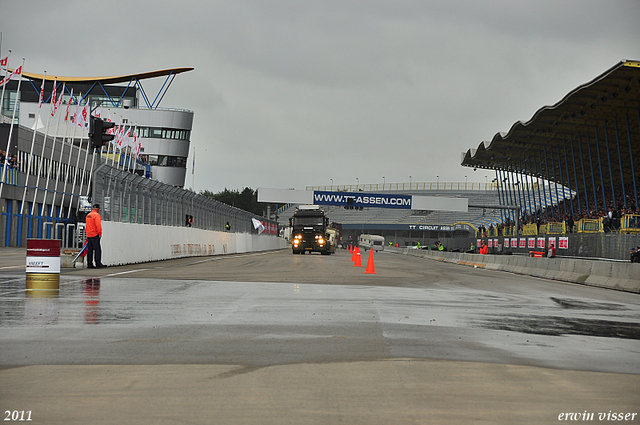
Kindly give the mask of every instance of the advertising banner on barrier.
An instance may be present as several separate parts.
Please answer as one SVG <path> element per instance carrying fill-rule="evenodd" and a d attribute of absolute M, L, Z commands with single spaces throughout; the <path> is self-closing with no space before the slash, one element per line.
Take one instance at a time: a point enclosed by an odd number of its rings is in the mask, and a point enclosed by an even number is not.
<path fill-rule="evenodd" d="M 559 237 L 559 244 L 558 248 L 561 249 L 568 249 L 569 242 L 569 238 L 567 237 Z"/>

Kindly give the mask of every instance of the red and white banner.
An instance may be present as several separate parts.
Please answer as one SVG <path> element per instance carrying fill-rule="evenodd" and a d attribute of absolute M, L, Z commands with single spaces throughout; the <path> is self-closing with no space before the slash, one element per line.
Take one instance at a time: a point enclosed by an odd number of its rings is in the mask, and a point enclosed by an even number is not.
<path fill-rule="evenodd" d="M 44 93 L 45 79 L 44 76 L 41 84 L 41 88 L 39 96 L 39 108 L 41 108 L 43 103 Z"/>
<path fill-rule="evenodd" d="M 8 62 L 9 56 L 3 57 L 5 58 L 0 59 L 0 66 L 6 68 L 8 66 Z"/>
<path fill-rule="evenodd" d="M 9 82 L 12 78 L 13 77 L 17 75 L 20 76 L 22 73 L 22 66 L 21 66 L 15 70 L 9 75 L 2 80 L 0 80 L 0 87 L 4 86 L 7 82 Z"/>
<path fill-rule="evenodd" d="M 559 244 L 558 248 L 561 249 L 566 249 L 570 248 L 568 246 L 569 238 L 567 237 L 559 237 Z"/>

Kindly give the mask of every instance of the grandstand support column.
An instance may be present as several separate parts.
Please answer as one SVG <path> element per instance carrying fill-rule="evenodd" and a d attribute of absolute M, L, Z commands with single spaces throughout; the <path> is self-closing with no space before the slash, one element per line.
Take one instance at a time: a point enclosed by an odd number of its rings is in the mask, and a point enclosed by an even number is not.
<path fill-rule="evenodd" d="M 608 164 L 610 181 L 611 185 L 612 193 L 612 199 L 613 211 L 617 210 L 617 207 L 615 193 L 615 188 L 614 184 L 613 175 L 609 150 L 609 144 L 608 131 L 607 120 L 604 120 L 604 132 L 606 147 L 607 158 Z"/>
<path fill-rule="evenodd" d="M 551 203 L 551 218 L 553 219 L 554 214 L 553 209 L 553 192 L 551 192 L 551 181 L 549 181 L 549 200 L 547 201 L 545 193 L 545 211 L 549 211 L 549 207 L 547 205 L 548 201 L 552 202 Z M 547 154 L 547 148 L 545 145 L 544 150 L 544 154 L 545 172 L 548 177 L 552 177 L 549 173 L 549 160 Z M 556 186 L 556 197 L 557 195 L 558 183 L 556 182 L 555 171 L 555 165 L 553 165 L 553 153 L 552 151 L 551 160 L 551 167 L 553 167 L 553 182 Z M 549 215 L 547 212 L 547 220 L 549 220 Z"/>
<path fill-rule="evenodd" d="M 495 177 L 496 187 L 498 192 L 498 196 L 499 204 L 503 206 L 503 200 L 502 200 L 500 183 L 499 170 L 495 168 Z M 504 222 L 505 220 L 503 212 L 503 210 L 500 210 L 501 216 L 502 221 Z"/>
<path fill-rule="evenodd" d="M 607 207 L 605 191 L 604 179 L 602 169 L 602 163 L 600 153 L 599 143 L 598 130 L 597 123 L 595 129 L 595 141 L 599 167 L 601 184 L 602 196 L 603 205 L 603 209 L 606 213 Z"/>
<path fill-rule="evenodd" d="M 567 185 L 569 189 L 571 200 L 570 204 L 571 210 L 571 215 L 573 216 L 575 215 L 573 205 L 571 194 L 572 189 L 570 177 L 570 171 L 568 165 L 568 155 L 566 145 L 566 137 L 567 136 L 563 137 L 563 143 L 564 153 L 565 165 L 567 172 Z M 566 213 L 566 202 L 562 202 L 565 206 L 565 215 Z M 566 195 L 564 195 L 564 196 L 566 200 Z"/>
<path fill-rule="evenodd" d="M 565 198 L 566 198 L 565 187 L 564 179 L 562 169 L 560 151 L 559 146 L 557 150 L 558 162 L 558 169 L 560 176 L 561 185 L 563 189 L 562 188 L 563 196 L 563 202 Z M 563 216 L 560 211 L 560 201 L 559 196 L 557 200 L 558 204 L 558 209 L 559 221 L 562 221 L 563 217 Z M 567 213 L 566 202 L 561 203 L 563 204 L 564 214 L 565 216 Z M 556 188 L 557 190 L 557 185 Z"/>
<path fill-rule="evenodd" d="M 544 148 L 545 170 L 546 180 L 549 184 L 548 186 L 549 196 L 548 200 L 552 200 L 551 182 L 549 178 L 549 173 L 548 158 L 546 150 L 546 145 Z M 544 189 L 544 184 L 543 186 L 543 192 L 545 200 L 545 216 L 548 221 L 549 219 L 549 211 L 546 191 Z M 542 169 L 542 164 L 541 151 L 538 151 L 539 157 L 540 166 Z M 551 217 L 553 218 L 554 213 L 553 208 L 553 204 L 551 201 Z M 540 197 L 540 192 L 538 189 L 538 194 Z"/>
<path fill-rule="evenodd" d="M 558 186 L 557 179 L 555 171 L 555 163 L 553 155 L 553 148 L 550 147 L 551 153 L 551 157 L 553 173 L 554 181 L 556 196 L 556 201 L 557 203 L 559 199 Z M 558 216 L 562 215 L 561 214 L 560 211 L 560 206 L 558 202 L 557 204 L 557 208 Z M 553 204 L 552 207 L 553 209 Z"/>
<path fill-rule="evenodd" d="M 589 156 L 589 160 L 591 168 L 591 172 L 592 186 L 594 194 L 594 198 L 595 210 L 596 214 L 598 212 L 597 189 L 597 187 L 595 181 L 595 174 L 594 170 L 590 144 L 590 137 L 588 129 L 586 134 L 587 138 L 587 144 Z"/>
<path fill-rule="evenodd" d="M 540 170 L 538 173 L 538 164 L 534 161 L 535 170 L 535 174 L 538 179 L 538 184 L 540 181 L 540 177 L 543 176 L 542 171 L 542 165 L 540 161 Z M 548 202 L 545 194 L 545 218 L 549 221 L 548 212 Z M 542 213 L 542 200 L 539 188 L 537 189 L 540 207 Z M 548 200 L 551 201 L 551 205 L 552 219 L 553 217 L 553 204 L 551 195 Z M 542 152 L 538 151 L 539 157 L 539 161 Z M 546 146 L 545 148 L 545 162 L 546 160 Z M 543 192 L 544 190 L 544 181 L 543 183 Z M 548 170 L 547 166 L 545 170 Z"/>
<path fill-rule="evenodd" d="M 578 204 L 578 214 L 582 215 L 581 214 L 581 200 L 580 195 L 579 184 L 577 174 L 577 169 L 575 160 L 575 156 L 573 144 L 573 136 L 574 135 L 570 134 L 570 143 L 572 162 L 573 163 L 574 179 L 576 188 L 576 192 Z M 573 206 L 572 208 L 572 214 L 573 212 Z"/>
<path fill-rule="evenodd" d="M 582 147 L 581 136 L 579 132 L 578 135 L 578 142 L 580 158 L 582 174 L 584 191 L 585 203 L 585 210 L 588 215 L 590 212 L 589 204 L 588 199 L 588 194 L 586 178 L 584 166 L 584 160 Z"/>
<path fill-rule="evenodd" d="M 529 211 L 531 211 L 531 206 L 533 205 L 534 212 L 536 209 L 536 199 L 535 192 L 533 192 L 533 204 L 531 201 L 531 194 L 533 190 L 533 178 L 531 174 L 531 163 L 529 163 L 529 169 L 527 169 L 527 157 L 522 162 L 524 169 L 525 173 L 527 173 L 527 197 L 529 204 Z M 525 217 L 527 212 L 527 208 L 525 206 Z"/>
<path fill-rule="evenodd" d="M 519 172 L 518 182 L 519 196 L 519 205 L 526 205 L 526 201 L 524 197 L 525 193 L 524 194 L 525 189 L 524 180 L 524 175 L 522 172 L 522 167 L 520 161 L 519 162 L 518 166 Z"/>
<path fill-rule="evenodd" d="M 619 160 L 620 173 L 623 199 L 625 210 L 627 207 L 627 203 L 625 185 L 623 168 L 622 163 L 622 159 L 620 147 L 619 133 L 618 126 L 618 122 L 617 117 L 614 117 L 616 142 Z"/>
<path fill-rule="evenodd" d="M 636 210 L 640 209 L 640 205 L 638 202 L 638 192 L 637 187 L 636 176 L 634 167 L 633 154 L 631 134 L 628 113 L 626 116 L 626 122 L 628 138 L 629 146 L 630 157 L 633 185 L 633 189 L 635 198 Z M 640 132 L 640 109 L 637 109 L 639 128 Z"/>

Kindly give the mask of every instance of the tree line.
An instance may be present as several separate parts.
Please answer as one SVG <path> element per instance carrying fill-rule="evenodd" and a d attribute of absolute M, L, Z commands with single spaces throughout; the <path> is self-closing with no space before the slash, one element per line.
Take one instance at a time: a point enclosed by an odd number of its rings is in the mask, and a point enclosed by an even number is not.
<path fill-rule="evenodd" d="M 276 204 L 260 203 L 257 200 L 257 190 L 254 190 L 249 187 L 245 187 L 242 191 L 225 189 L 222 192 L 214 193 L 208 190 L 204 190 L 199 193 L 202 195 L 211 198 L 217 201 L 252 213 L 257 215 L 262 216 L 266 213 L 268 206 L 271 206 L 271 212 L 275 212 L 276 208 Z"/>

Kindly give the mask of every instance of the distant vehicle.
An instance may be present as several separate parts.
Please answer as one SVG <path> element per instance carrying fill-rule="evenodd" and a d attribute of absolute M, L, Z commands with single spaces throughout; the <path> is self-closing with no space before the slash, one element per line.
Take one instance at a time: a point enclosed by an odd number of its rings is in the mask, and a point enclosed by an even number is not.
<path fill-rule="evenodd" d="M 384 249 L 384 236 L 375 235 L 363 234 L 359 236 L 359 246 L 363 248 L 364 250 L 371 249 L 375 251 L 380 251 Z"/>
<path fill-rule="evenodd" d="M 335 252 L 335 243 L 330 243 L 331 234 L 327 233 L 329 221 L 324 212 L 318 205 L 300 205 L 294 213 L 294 216 L 290 218 L 290 222 L 293 254 L 303 254 L 306 252 L 319 252 L 323 255 L 329 255 Z"/>

